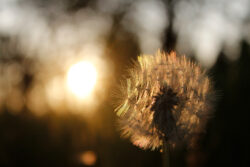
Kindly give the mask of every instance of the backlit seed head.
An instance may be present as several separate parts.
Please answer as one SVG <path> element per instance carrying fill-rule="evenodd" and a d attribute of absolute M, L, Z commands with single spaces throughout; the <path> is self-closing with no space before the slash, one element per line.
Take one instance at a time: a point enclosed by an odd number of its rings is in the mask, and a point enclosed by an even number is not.
<path fill-rule="evenodd" d="M 184 140 L 191 144 L 196 135 L 202 132 L 210 114 L 213 97 L 213 92 L 210 80 L 205 70 L 201 69 L 201 67 L 184 56 L 179 57 L 178 58 L 174 52 L 167 54 L 159 51 L 154 55 L 143 55 L 138 57 L 138 61 L 130 71 L 124 85 L 120 87 L 120 92 L 119 96 L 121 101 L 115 111 L 119 117 L 119 125 L 122 131 L 122 135 L 129 138 L 132 142 L 134 144 L 144 149 L 152 149 L 162 147 L 164 141 L 173 144 Z"/>

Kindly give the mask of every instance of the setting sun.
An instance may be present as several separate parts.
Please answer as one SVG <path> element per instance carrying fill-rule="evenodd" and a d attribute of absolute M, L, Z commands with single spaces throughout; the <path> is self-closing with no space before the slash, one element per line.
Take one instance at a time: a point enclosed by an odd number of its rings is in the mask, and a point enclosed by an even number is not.
<path fill-rule="evenodd" d="M 95 85 L 97 77 L 97 72 L 95 67 L 90 62 L 82 61 L 71 66 L 68 72 L 67 77 L 67 83 L 68 87 L 73 94 L 80 98 L 83 98 L 89 95 L 93 89 Z"/>

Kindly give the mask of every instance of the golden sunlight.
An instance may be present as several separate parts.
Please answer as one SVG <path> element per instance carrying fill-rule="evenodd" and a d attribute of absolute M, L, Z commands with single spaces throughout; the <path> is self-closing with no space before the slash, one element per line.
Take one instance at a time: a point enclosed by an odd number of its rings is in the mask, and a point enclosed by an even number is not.
<path fill-rule="evenodd" d="M 67 74 L 67 83 L 68 87 L 73 94 L 82 99 L 83 98 L 87 97 L 92 91 L 95 85 L 97 78 L 97 72 L 95 67 L 89 62 L 85 61 L 81 61 L 71 66 Z"/>

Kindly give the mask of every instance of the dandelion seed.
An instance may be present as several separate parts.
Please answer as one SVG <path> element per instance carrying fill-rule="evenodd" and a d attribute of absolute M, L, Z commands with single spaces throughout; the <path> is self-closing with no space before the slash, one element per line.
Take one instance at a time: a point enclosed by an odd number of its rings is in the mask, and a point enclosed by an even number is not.
<path fill-rule="evenodd" d="M 154 55 L 147 55 L 139 56 L 134 68 L 130 71 L 125 85 L 121 87 L 121 91 L 119 95 L 122 99 L 120 105 L 116 108 L 116 112 L 119 117 L 119 124 L 121 128 L 123 136 L 130 138 L 132 143 L 143 149 L 155 149 L 163 146 L 163 142 L 167 142 L 171 144 L 175 144 L 183 140 L 187 141 L 190 145 L 194 137 L 203 131 L 209 115 L 212 103 L 213 93 L 211 83 L 205 71 L 197 64 L 191 61 L 184 56 L 178 58 L 174 52 L 167 54 L 159 51 Z"/>

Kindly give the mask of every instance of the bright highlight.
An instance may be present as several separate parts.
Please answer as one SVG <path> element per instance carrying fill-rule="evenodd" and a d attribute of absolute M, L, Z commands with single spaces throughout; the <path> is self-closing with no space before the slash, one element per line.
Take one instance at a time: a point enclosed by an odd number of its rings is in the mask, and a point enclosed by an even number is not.
<path fill-rule="evenodd" d="M 80 98 L 84 98 L 88 96 L 92 91 L 95 85 L 97 77 L 97 73 L 96 69 L 90 62 L 82 61 L 71 66 L 68 72 L 67 77 L 67 84 L 71 92 L 75 95 Z"/>

